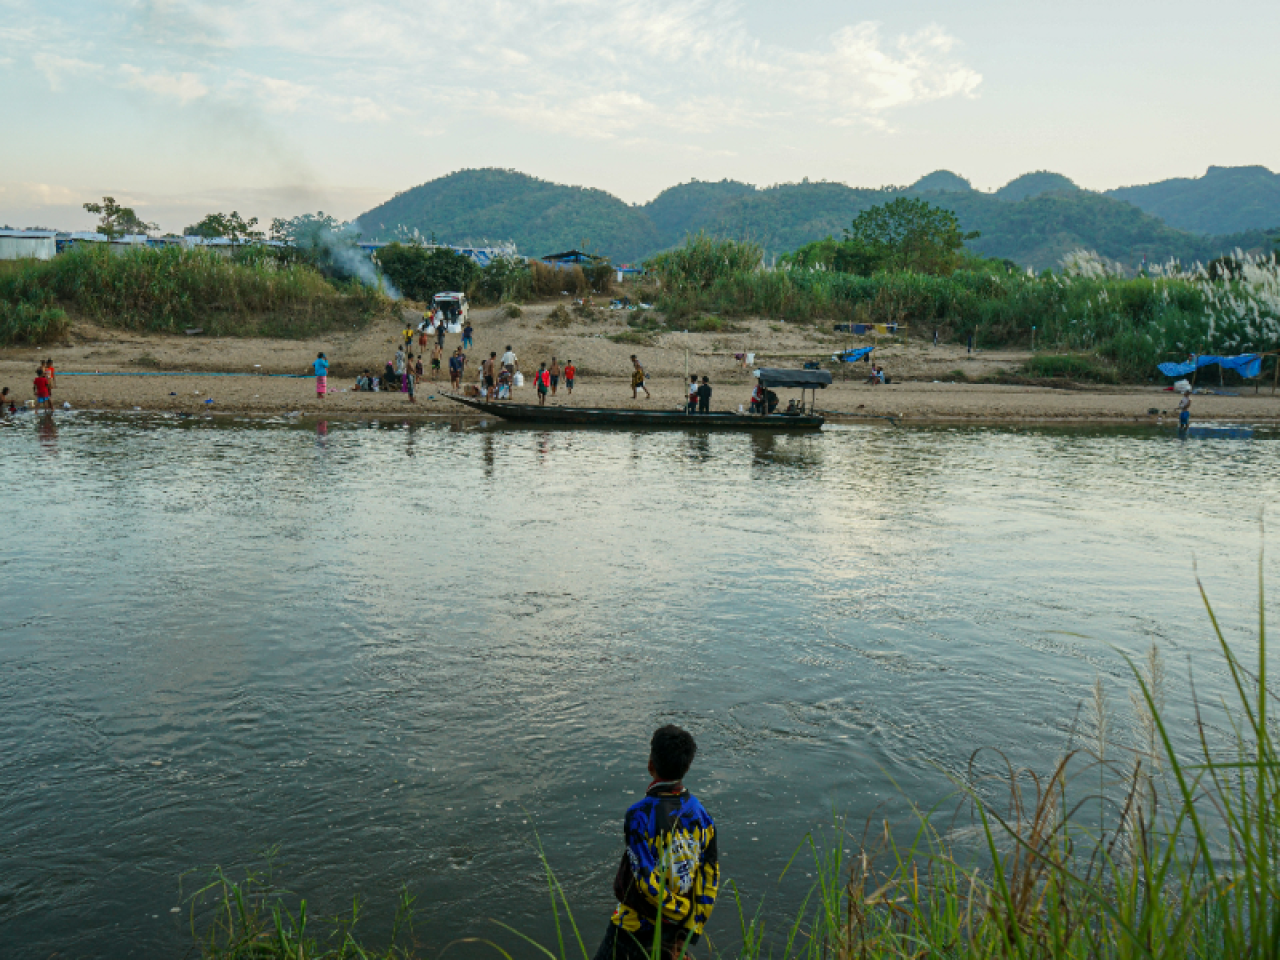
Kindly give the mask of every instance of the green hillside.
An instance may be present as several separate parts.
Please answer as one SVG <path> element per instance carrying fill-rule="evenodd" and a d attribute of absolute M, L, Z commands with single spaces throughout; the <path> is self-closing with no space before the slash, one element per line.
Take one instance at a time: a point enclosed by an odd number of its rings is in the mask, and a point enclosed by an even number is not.
<path fill-rule="evenodd" d="M 735 181 L 704 182 L 696 180 L 666 189 L 643 208 L 659 234 L 660 245 L 664 248 L 679 244 L 687 234 L 720 217 L 726 207 L 733 201 L 756 192 L 755 186 Z"/>
<path fill-rule="evenodd" d="M 1001 199 L 1016 202 L 1049 193 L 1073 193 L 1081 190 L 1072 180 L 1062 175 L 1046 171 L 1038 171 L 1017 177 L 995 192 L 995 196 Z"/>
<path fill-rule="evenodd" d="M 1217 234 L 1280 227 L 1280 176 L 1261 166 L 1223 167 L 1211 166 L 1202 178 L 1178 178 L 1145 185 L 1127 187 L 1106 191 L 1106 195 L 1129 202 L 1179 229 L 1208 234 Z"/>
<path fill-rule="evenodd" d="M 357 218 L 360 230 L 367 239 L 396 240 L 402 228 L 452 243 L 479 244 L 513 242 L 522 253 L 540 256 L 579 246 L 601 252 L 619 261 L 637 260 L 662 247 L 655 227 L 643 210 L 629 205 L 603 190 L 554 184 L 518 172 L 491 168 L 459 171 L 401 193 Z"/>
<path fill-rule="evenodd" d="M 645 206 L 631 206 L 604 191 L 559 185 L 511 171 L 486 169 L 461 171 L 406 191 L 358 218 L 365 237 L 393 240 L 406 229 L 453 243 L 514 242 L 522 253 L 536 256 L 584 245 L 619 262 L 638 262 L 702 230 L 718 236 L 756 241 L 771 258 L 828 235 L 839 236 L 858 213 L 906 193 L 954 210 L 966 231 L 977 230 L 982 236 L 968 245 L 976 252 L 1039 269 L 1056 267 L 1066 252 L 1083 247 L 1133 268 L 1143 261 L 1205 261 L 1239 247 L 1256 250 L 1270 247 L 1266 234 L 1256 230 L 1214 237 L 1178 229 L 1124 199 L 1083 190 L 1061 175 L 1041 171 L 1018 178 L 994 194 L 973 190 L 964 178 L 941 170 L 906 188 L 861 189 L 826 181 L 782 184 L 760 189 L 737 181 L 694 181 L 667 189 Z"/>
<path fill-rule="evenodd" d="M 952 192 L 965 193 L 973 190 L 971 182 L 967 179 L 947 170 L 939 170 L 925 176 L 910 186 L 910 190 L 915 193 L 944 192 Z"/>

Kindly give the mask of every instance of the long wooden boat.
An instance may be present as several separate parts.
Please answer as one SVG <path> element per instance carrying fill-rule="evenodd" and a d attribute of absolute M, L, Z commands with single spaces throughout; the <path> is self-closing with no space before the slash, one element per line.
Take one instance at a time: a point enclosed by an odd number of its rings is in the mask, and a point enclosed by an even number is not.
<path fill-rule="evenodd" d="M 679 429 L 748 430 L 787 431 L 820 429 L 826 420 L 820 415 L 790 415 L 776 414 L 767 416 L 721 412 L 694 414 L 678 411 L 619 408 L 591 408 L 560 406 L 546 406 L 477 400 L 444 393 L 449 399 L 482 412 L 513 422 L 550 425 L 555 424 Z"/>

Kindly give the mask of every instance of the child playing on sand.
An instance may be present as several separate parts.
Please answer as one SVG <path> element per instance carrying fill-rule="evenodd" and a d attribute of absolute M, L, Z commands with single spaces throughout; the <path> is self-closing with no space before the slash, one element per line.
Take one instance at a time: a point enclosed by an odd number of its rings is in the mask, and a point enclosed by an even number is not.
<path fill-rule="evenodd" d="M 715 905 L 720 875 L 715 824 L 711 816 L 681 782 L 696 755 L 696 744 L 692 735 L 674 724 L 659 728 L 651 738 L 648 772 L 652 779 L 643 799 L 628 808 L 624 822 L 625 849 L 612 886 L 618 903 L 595 960 L 649 960 L 657 933 L 663 959 L 687 956 L 687 948 L 697 943 Z"/>

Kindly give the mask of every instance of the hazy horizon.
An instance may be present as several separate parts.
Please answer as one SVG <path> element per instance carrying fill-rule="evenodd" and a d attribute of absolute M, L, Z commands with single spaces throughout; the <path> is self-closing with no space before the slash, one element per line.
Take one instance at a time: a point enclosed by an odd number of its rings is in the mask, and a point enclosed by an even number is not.
<path fill-rule="evenodd" d="M 1130 7 L 1083 0 L 1066 15 L 1002 0 L 957 10 L 933 0 L 908 0 L 889 11 L 829 0 L 786 9 L 760 2 L 536 0 L 517 6 L 498 0 L 462 5 L 402 0 L 273 0 L 72 0 L 54 11 L 31 0 L 0 0 L 0 75 L 5 81 L 11 152 L 0 180 L 0 221 L 16 226 L 92 227 L 80 204 L 109 193 L 175 233 L 207 212 L 235 210 L 262 220 L 321 209 L 347 220 L 405 189 L 467 167 L 508 167 L 551 181 L 604 189 L 634 204 L 688 179 L 774 183 L 824 179 L 862 187 L 910 183 L 937 169 L 949 169 L 989 191 L 1024 173 L 1047 168 L 1095 190 L 1203 174 L 1210 165 L 1280 167 L 1280 130 L 1257 114 L 1252 90 L 1268 90 L 1269 39 L 1280 25 L 1277 5 L 1243 2 L 1226 18 L 1205 18 L 1200 7 L 1178 0 L 1155 17 Z"/>

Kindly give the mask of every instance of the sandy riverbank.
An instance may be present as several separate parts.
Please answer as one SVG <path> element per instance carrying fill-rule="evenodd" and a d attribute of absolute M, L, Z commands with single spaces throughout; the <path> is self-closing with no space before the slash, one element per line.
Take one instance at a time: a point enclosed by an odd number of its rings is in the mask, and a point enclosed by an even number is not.
<path fill-rule="evenodd" d="M 443 398 L 448 376 L 422 382 L 415 405 L 400 393 L 356 393 L 351 389 L 357 372 L 381 369 L 394 352 L 402 326 L 385 324 L 310 341 L 157 336 L 79 324 L 66 344 L 38 349 L 10 347 L 0 352 L 0 386 L 8 386 L 20 401 L 30 398 L 35 365 L 40 357 L 51 356 L 60 374 L 54 399 L 78 409 L 196 411 L 250 414 L 468 416 L 471 412 Z M 552 304 L 525 308 L 520 318 L 507 318 L 494 309 L 473 311 L 476 338 L 466 382 L 473 382 L 481 356 L 513 346 L 526 373 L 546 359 L 574 360 L 580 380 L 572 398 L 562 390 L 549 402 L 574 405 L 676 407 L 683 397 L 684 369 L 711 377 L 714 409 L 736 409 L 747 402 L 753 383 L 734 353 L 756 352 L 756 365 L 799 366 L 804 359 L 820 359 L 849 344 L 849 336 L 755 320 L 722 332 L 641 334 L 626 326 L 627 314 L 605 312 L 562 329 L 546 323 Z M 957 369 L 973 380 L 1000 371 L 1015 372 L 1027 355 L 1016 351 L 966 353 L 964 347 L 913 342 L 880 345 L 875 356 L 895 380 L 889 386 L 867 386 L 863 363 L 848 367 L 850 380 L 837 382 L 819 395 L 819 407 L 853 419 L 888 417 L 905 420 L 1154 422 L 1174 408 L 1175 396 L 1156 387 L 1053 387 L 970 383 L 956 380 Z M 1197 419 L 1254 422 L 1280 422 L 1280 397 L 1272 397 L 1268 384 L 1256 395 L 1247 387 L 1237 396 L 1195 396 L 1192 411 Z M 312 380 L 267 374 L 302 374 L 321 349 L 331 360 L 330 394 L 319 400 Z M 631 352 L 639 355 L 650 375 L 651 400 L 632 401 L 628 380 Z M 532 387 L 515 391 L 516 402 L 536 402 Z M 458 336 L 448 337 L 447 350 L 458 345 Z M 614 342 L 629 335 L 642 342 Z"/>

